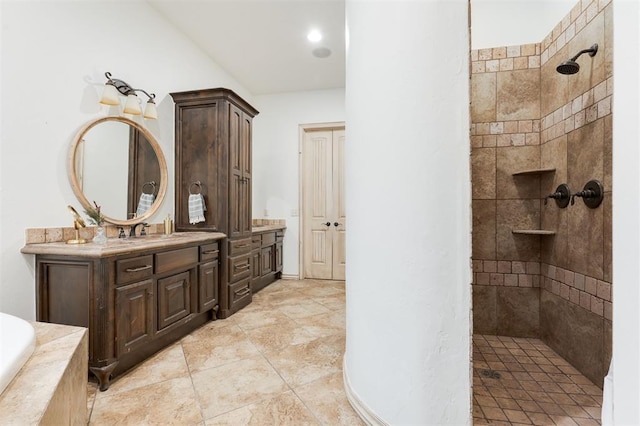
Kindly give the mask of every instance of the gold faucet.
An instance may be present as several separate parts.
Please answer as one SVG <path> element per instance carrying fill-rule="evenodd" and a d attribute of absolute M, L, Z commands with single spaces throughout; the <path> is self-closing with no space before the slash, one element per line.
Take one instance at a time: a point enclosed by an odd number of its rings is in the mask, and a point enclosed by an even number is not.
<path fill-rule="evenodd" d="M 82 244 L 87 243 L 87 240 L 79 238 L 79 227 L 86 227 L 85 222 L 75 209 L 70 205 L 68 205 L 68 209 L 74 217 L 75 239 L 71 239 L 66 241 L 67 244 Z"/>

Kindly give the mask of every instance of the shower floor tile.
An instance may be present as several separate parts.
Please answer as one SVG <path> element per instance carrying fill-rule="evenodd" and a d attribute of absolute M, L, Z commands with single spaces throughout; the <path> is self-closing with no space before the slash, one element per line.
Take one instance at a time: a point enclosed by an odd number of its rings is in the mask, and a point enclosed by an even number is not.
<path fill-rule="evenodd" d="M 474 425 L 497 425 L 522 424 L 545 425 L 599 425 L 603 391 L 586 378 L 539 339 L 486 335 L 473 335 L 473 415 Z"/>

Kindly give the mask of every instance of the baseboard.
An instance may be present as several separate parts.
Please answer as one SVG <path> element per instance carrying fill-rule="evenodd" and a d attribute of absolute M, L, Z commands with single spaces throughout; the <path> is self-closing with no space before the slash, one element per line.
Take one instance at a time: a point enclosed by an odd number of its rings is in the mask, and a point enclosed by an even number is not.
<path fill-rule="evenodd" d="M 363 402 L 352 388 L 350 382 L 347 370 L 346 358 L 346 352 L 343 361 L 343 381 L 345 392 L 347 399 L 355 411 L 366 424 L 370 426 L 389 426 L 386 422 L 379 417 Z"/>
<path fill-rule="evenodd" d="M 299 276 L 298 275 L 290 274 L 282 274 L 281 279 L 286 280 L 299 280 Z"/>

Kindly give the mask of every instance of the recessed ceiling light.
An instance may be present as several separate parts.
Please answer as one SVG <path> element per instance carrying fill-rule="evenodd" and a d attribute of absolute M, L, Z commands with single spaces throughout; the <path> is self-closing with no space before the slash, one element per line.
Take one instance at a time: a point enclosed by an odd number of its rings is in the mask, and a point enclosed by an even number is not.
<path fill-rule="evenodd" d="M 307 38 L 310 42 L 319 42 L 321 39 L 322 41 L 322 34 L 317 30 L 312 30 L 308 33 Z"/>
<path fill-rule="evenodd" d="M 312 51 L 312 55 L 318 58 L 326 58 L 330 56 L 332 52 L 331 51 L 331 50 L 325 47 L 320 47 L 318 48 L 317 48 Z"/>

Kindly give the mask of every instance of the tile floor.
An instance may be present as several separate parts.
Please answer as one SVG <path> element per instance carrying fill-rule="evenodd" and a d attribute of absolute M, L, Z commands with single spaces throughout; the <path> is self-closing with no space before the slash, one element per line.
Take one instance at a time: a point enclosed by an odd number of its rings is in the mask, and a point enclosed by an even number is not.
<path fill-rule="evenodd" d="M 147 360 L 126 374 L 113 381 L 108 391 L 99 393 L 95 384 L 90 382 L 88 394 L 89 424 L 102 425 L 107 424 L 254 425 L 363 425 L 349 404 L 343 391 L 342 372 L 345 332 L 345 295 L 343 282 L 280 280 L 254 295 L 252 304 L 227 319 L 210 322 Z"/>
<path fill-rule="evenodd" d="M 475 425 L 496 425 L 523 424 L 546 425 L 599 425 L 602 399 L 602 391 L 546 345 L 538 339 L 514 338 L 501 336 L 473 335 L 473 369 L 474 395 L 473 416 Z"/>
<path fill-rule="evenodd" d="M 227 319 L 211 322 L 158 353 L 112 383 L 109 391 L 99 392 L 95 383 L 90 383 L 88 389 L 89 425 L 117 424 L 244 425 L 364 425 L 346 400 L 342 382 L 342 361 L 345 332 L 345 295 L 343 282 L 306 280 L 279 280 L 256 294 L 251 305 Z M 601 390 L 587 379 L 538 339 L 525 339 L 500 336 L 473 335 L 474 378 L 473 424 L 600 425 Z"/>

